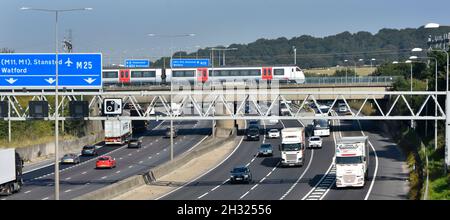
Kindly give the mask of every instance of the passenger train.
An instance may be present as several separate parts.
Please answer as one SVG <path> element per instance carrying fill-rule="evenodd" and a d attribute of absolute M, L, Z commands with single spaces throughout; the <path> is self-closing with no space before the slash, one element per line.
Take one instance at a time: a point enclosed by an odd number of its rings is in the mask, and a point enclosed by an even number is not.
<path fill-rule="evenodd" d="M 187 80 L 192 82 L 203 83 L 210 81 L 240 81 L 251 80 L 262 81 L 279 80 L 280 82 L 293 83 L 305 83 L 305 76 L 302 70 L 296 66 L 274 66 L 272 67 L 244 67 L 194 68 L 175 68 L 171 69 L 151 68 L 137 68 L 103 69 L 103 80 L 104 84 L 137 84 L 141 83 L 150 84 L 155 84 L 168 83 L 179 80 Z"/>

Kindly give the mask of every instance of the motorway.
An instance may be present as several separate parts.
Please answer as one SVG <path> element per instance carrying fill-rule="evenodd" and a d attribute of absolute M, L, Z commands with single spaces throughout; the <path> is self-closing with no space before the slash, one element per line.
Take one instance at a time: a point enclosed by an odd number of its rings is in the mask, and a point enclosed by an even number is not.
<path fill-rule="evenodd" d="M 243 199 L 254 200 L 343 200 L 386 199 L 405 199 L 408 191 L 407 171 L 404 167 L 404 159 L 394 143 L 387 137 L 370 121 L 361 121 L 361 128 L 357 121 L 334 121 L 333 132 L 329 137 L 324 137 L 322 149 L 306 150 L 305 156 L 306 160 L 303 167 L 291 167 L 283 168 L 279 166 L 280 154 L 277 146 L 282 143 L 280 139 L 272 139 L 260 138 L 260 141 L 242 141 L 232 155 L 218 166 L 201 177 L 167 194 L 159 199 L 176 200 L 239 200 Z M 368 134 L 371 147 L 369 169 L 369 178 L 363 188 L 337 189 L 334 186 L 335 177 L 333 163 L 335 139 L 341 136 L 360 136 Z M 230 184 L 228 180 L 231 169 L 238 165 L 244 165 L 250 168 L 253 176 L 253 182 L 249 184 Z M 258 147 L 263 142 L 272 144 L 275 152 L 273 157 L 256 157 Z M 266 128 L 301 127 L 300 121 L 288 120 L 268 127 Z"/>
<path fill-rule="evenodd" d="M 170 126 L 170 122 L 158 122 L 152 121 L 148 127 L 149 129 L 141 135 L 144 137 L 141 149 L 128 149 L 126 145 L 122 146 L 104 146 L 98 149 L 100 155 L 109 155 L 117 160 L 117 167 L 112 169 L 102 170 L 95 169 L 95 161 L 96 157 L 81 157 L 81 163 L 76 165 L 60 165 L 60 199 L 72 199 L 126 178 L 147 171 L 152 167 L 159 165 L 169 160 L 170 156 L 170 139 L 163 138 L 166 128 Z M 24 176 L 24 186 L 20 192 L 7 197 L 0 198 L 4 200 L 43 200 L 54 199 L 54 165 L 49 165 L 27 172 Z M 173 122 L 178 129 L 178 137 L 174 138 L 174 156 L 178 155 L 186 151 L 195 146 L 209 134 L 211 130 L 210 126 L 212 122 L 204 121 L 200 122 L 190 121 L 185 121 L 181 122 Z"/>

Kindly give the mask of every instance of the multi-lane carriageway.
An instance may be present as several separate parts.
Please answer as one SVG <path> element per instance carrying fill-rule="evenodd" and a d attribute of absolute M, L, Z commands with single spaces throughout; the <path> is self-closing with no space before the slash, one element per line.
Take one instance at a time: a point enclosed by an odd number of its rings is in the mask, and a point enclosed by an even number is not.
<path fill-rule="evenodd" d="M 252 200 L 276 200 L 280 199 L 289 200 L 350 199 L 354 200 L 373 199 L 406 199 L 408 189 L 407 174 L 403 157 L 393 142 L 371 121 L 333 121 L 332 135 L 324 138 L 322 149 L 307 150 L 305 156 L 306 160 L 304 167 L 283 168 L 279 166 L 280 156 L 277 146 L 281 143 L 281 139 L 271 139 L 261 138 L 259 142 L 242 140 L 232 154 L 210 171 L 179 188 L 159 198 L 170 200 L 198 199 L 209 200 L 239 200 L 243 199 Z M 149 125 L 149 129 L 144 135 L 144 140 L 142 149 L 129 149 L 124 146 L 104 146 L 99 149 L 99 153 L 110 155 L 116 158 L 118 165 L 116 169 L 106 170 L 95 170 L 95 157 L 83 157 L 80 165 L 61 165 L 61 199 L 72 199 L 133 175 L 139 174 L 157 165 L 169 160 L 169 139 L 162 138 L 163 134 L 169 123 L 165 122 L 153 122 Z M 334 184 L 335 177 L 332 163 L 335 139 L 341 136 L 359 136 L 364 135 L 369 136 L 371 149 L 370 156 L 369 179 L 363 188 L 355 189 L 335 189 Z M 54 192 L 53 183 L 53 166 L 49 165 L 27 172 L 24 177 L 25 185 L 21 192 L 1 199 L 29 199 L 42 200 L 53 199 Z M 175 140 L 175 156 L 193 147 L 210 133 L 210 122 L 205 121 L 201 122 L 186 121 L 177 123 L 180 129 L 179 135 Z M 232 184 L 228 182 L 229 172 L 235 165 L 247 165 L 253 173 L 253 182 L 249 184 Z M 274 147 L 275 152 L 273 157 L 256 157 L 257 149 L 262 142 L 271 143 Z M 309 123 L 292 120 L 284 120 L 277 124 L 264 126 L 268 129 L 272 128 L 297 127 Z"/>
<path fill-rule="evenodd" d="M 258 142 L 254 142 L 242 140 L 234 152 L 218 166 L 202 176 L 179 188 L 159 198 L 170 200 L 183 200 L 187 199 L 198 200 L 283 200 L 313 200 L 330 199 L 334 200 L 345 199 L 355 200 L 374 199 L 406 199 L 408 189 L 407 176 L 407 171 L 404 165 L 402 156 L 395 144 L 370 122 L 344 121 L 334 121 L 332 135 L 323 139 L 323 149 L 307 150 L 305 156 L 306 160 L 304 166 L 299 168 L 283 168 L 278 166 L 280 161 L 280 153 L 276 147 L 281 143 L 281 139 L 269 139 L 263 138 Z M 360 136 L 369 135 L 371 149 L 370 156 L 369 179 L 363 188 L 351 189 L 335 189 L 334 184 L 335 177 L 332 163 L 335 139 L 341 136 Z M 252 184 L 232 184 L 228 182 L 230 170 L 237 165 L 244 165 L 249 167 L 252 172 L 253 180 Z M 273 157 L 256 157 L 257 148 L 262 142 L 271 143 L 274 147 L 275 152 Z M 267 126 L 267 129 L 273 128 L 294 127 L 303 126 L 304 122 L 289 120 L 273 125 Z"/>
<path fill-rule="evenodd" d="M 169 148 L 171 139 L 163 138 L 166 128 L 170 126 L 170 122 L 164 122 L 160 121 L 150 123 L 149 128 L 143 135 L 144 137 L 141 149 L 128 149 L 126 145 L 122 146 L 104 146 L 99 149 L 99 155 L 109 155 L 115 158 L 117 162 L 117 168 L 111 169 L 99 170 L 95 169 L 95 161 L 96 157 L 81 157 L 81 163 L 77 165 L 60 165 L 60 199 L 71 199 L 96 190 L 131 176 L 142 173 L 157 165 L 164 163 L 170 159 Z M 54 165 L 49 165 L 24 173 L 24 186 L 20 192 L 7 197 L 0 197 L 0 199 L 29 200 L 49 200 L 54 199 Z M 210 122 L 183 121 L 173 123 L 179 130 L 178 137 L 174 138 L 174 157 L 194 147 L 211 132 Z"/>

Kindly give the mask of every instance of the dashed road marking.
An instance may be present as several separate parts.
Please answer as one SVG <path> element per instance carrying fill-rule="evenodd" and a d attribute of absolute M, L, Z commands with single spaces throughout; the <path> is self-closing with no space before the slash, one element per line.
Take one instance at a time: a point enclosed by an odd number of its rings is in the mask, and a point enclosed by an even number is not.
<path fill-rule="evenodd" d="M 46 197 L 41 200 L 48 200 L 49 198 L 50 197 Z"/>
<path fill-rule="evenodd" d="M 69 189 L 63 192 L 67 193 L 72 191 L 73 190 Z"/>
<path fill-rule="evenodd" d="M 80 174 L 84 175 L 88 172 L 85 171 Z"/>
<path fill-rule="evenodd" d="M 104 176 L 100 179 L 106 179 L 107 177 L 108 176 Z"/>
<path fill-rule="evenodd" d="M 118 174 L 121 172 L 121 171 L 120 170 L 115 173 Z"/>
<path fill-rule="evenodd" d="M 65 180 L 70 180 L 71 178 L 72 177 L 69 177 L 65 178 Z"/>
<path fill-rule="evenodd" d="M 31 192 L 31 190 L 30 190 L 23 193 L 27 194 Z"/>

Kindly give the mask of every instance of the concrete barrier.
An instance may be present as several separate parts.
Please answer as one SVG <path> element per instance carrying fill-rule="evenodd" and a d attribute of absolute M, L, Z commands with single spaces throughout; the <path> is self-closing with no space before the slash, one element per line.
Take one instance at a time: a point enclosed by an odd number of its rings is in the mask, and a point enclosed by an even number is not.
<path fill-rule="evenodd" d="M 173 161 L 169 161 L 158 166 L 142 174 L 130 177 L 106 187 L 100 189 L 85 195 L 73 199 L 75 200 L 104 200 L 111 199 L 132 189 L 146 184 L 150 184 L 163 176 L 168 174 L 175 170 L 184 165 L 191 160 L 199 156 L 214 150 L 216 146 L 220 146 L 229 142 L 233 142 L 236 136 L 236 132 L 233 132 L 231 136 L 227 138 L 217 139 L 212 139 L 211 136 L 193 150 L 185 152 L 180 155 L 175 157 Z"/>
<path fill-rule="evenodd" d="M 103 140 L 104 136 L 103 132 L 95 135 L 91 135 L 80 138 L 74 140 L 60 141 L 59 145 L 60 149 L 60 154 L 62 155 L 66 153 L 70 153 L 81 152 L 82 147 L 85 145 L 94 143 Z M 40 157 L 50 156 L 50 155 L 54 154 L 55 146 L 55 142 L 49 142 L 51 143 L 40 144 L 28 147 L 21 148 L 17 148 L 17 151 L 26 162 L 35 160 Z"/>

